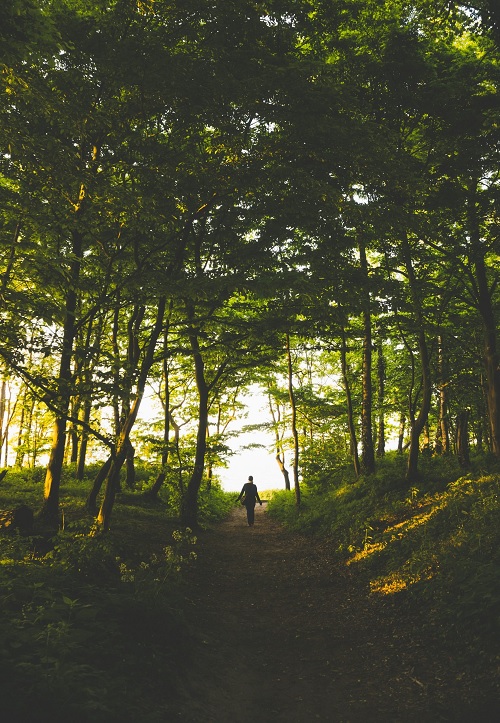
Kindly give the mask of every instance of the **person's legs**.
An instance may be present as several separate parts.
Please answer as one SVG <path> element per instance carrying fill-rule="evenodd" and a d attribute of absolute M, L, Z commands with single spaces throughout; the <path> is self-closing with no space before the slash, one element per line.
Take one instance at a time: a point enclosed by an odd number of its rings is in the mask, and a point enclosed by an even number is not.
<path fill-rule="evenodd" d="M 248 505 L 246 506 L 247 512 L 247 519 L 248 523 L 250 526 L 254 524 L 254 506 L 252 505 Z"/>

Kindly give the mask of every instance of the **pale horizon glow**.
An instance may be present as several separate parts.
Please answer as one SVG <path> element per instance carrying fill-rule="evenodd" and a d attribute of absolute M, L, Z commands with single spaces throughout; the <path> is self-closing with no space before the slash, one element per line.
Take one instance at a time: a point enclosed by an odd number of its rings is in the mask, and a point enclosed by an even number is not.
<path fill-rule="evenodd" d="M 261 430 L 257 431 L 242 432 L 229 443 L 234 453 L 230 458 L 228 468 L 218 468 L 214 470 L 221 481 L 222 486 L 225 491 L 231 492 L 235 491 L 240 492 L 243 485 L 251 474 L 258 490 L 285 489 L 284 478 L 278 466 L 275 456 L 274 436 L 271 431 Z M 270 421 L 265 395 L 260 390 L 256 384 L 250 393 L 242 401 L 246 402 L 246 415 L 241 423 L 241 427 Z M 248 445 L 261 445 L 247 449 Z"/>

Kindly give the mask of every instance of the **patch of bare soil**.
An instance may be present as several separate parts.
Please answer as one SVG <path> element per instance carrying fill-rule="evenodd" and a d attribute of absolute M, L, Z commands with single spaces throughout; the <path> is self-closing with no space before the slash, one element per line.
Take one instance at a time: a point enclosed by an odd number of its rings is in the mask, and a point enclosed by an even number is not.
<path fill-rule="evenodd" d="M 481 710 L 471 699 L 467 675 L 456 660 L 413 623 L 408 614 L 369 595 L 366 582 L 333 560 L 327 546 L 286 532 L 265 514 L 265 506 L 257 506 L 255 527 L 247 527 L 244 508 L 235 509 L 228 520 L 212 531 L 202 534 L 198 547 L 199 560 L 188 582 L 188 616 L 196 637 L 186 685 L 168 719 L 197 723 L 229 723 L 266 722 L 309 723 L 316 720 L 346 723 L 389 721 L 407 723 L 415 721 L 469 721 L 473 723 L 500 720 L 490 709 Z"/>

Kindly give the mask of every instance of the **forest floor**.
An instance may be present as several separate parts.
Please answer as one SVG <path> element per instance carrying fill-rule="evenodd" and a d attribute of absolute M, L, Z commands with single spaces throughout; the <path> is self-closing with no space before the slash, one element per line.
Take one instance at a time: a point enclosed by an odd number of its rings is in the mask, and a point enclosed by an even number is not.
<path fill-rule="evenodd" d="M 197 547 L 198 561 L 186 577 L 187 618 L 193 634 L 193 648 L 188 665 L 188 677 L 167 719 L 196 723 L 310 723 L 317 720 L 335 723 L 420 722 L 446 721 L 480 723 L 500 721 L 500 709 L 495 702 L 499 684 L 466 654 L 457 653 L 456 647 L 412 615 L 408 607 L 369 592 L 368 583 L 358 573 L 335 560 L 327 544 L 287 532 L 266 514 L 265 505 L 256 507 L 255 527 L 247 527 L 244 508 L 235 509 L 226 521 L 201 535 Z"/>

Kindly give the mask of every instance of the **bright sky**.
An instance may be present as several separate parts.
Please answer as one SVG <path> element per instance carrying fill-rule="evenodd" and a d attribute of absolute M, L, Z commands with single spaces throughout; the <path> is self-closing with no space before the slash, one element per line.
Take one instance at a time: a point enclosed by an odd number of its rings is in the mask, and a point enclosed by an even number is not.
<path fill-rule="evenodd" d="M 271 432 L 257 432 L 243 433 L 229 442 L 235 454 L 230 459 L 228 468 L 214 470 L 221 479 L 223 488 L 227 491 L 240 491 L 250 474 L 254 477 L 254 482 L 259 490 L 276 489 L 284 489 L 284 480 L 275 458 L 274 438 Z M 270 421 L 265 397 L 257 392 L 242 400 L 247 406 L 248 416 L 242 420 L 242 426 Z M 251 444 L 258 444 L 264 446 L 250 449 L 244 448 Z"/>
<path fill-rule="evenodd" d="M 223 488 L 227 491 L 240 491 L 243 485 L 247 480 L 249 475 L 252 475 L 258 490 L 277 489 L 284 489 L 284 479 L 276 462 L 272 436 L 259 432 L 253 432 L 249 434 L 245 433 L 231 443 L 235 454 L 231 458 L 228 468 L 214 470 L 221 479 Z M 265 448 L 243 449 L 246 444 L 256 444 L 254 443 L 265 444 Z"/>

